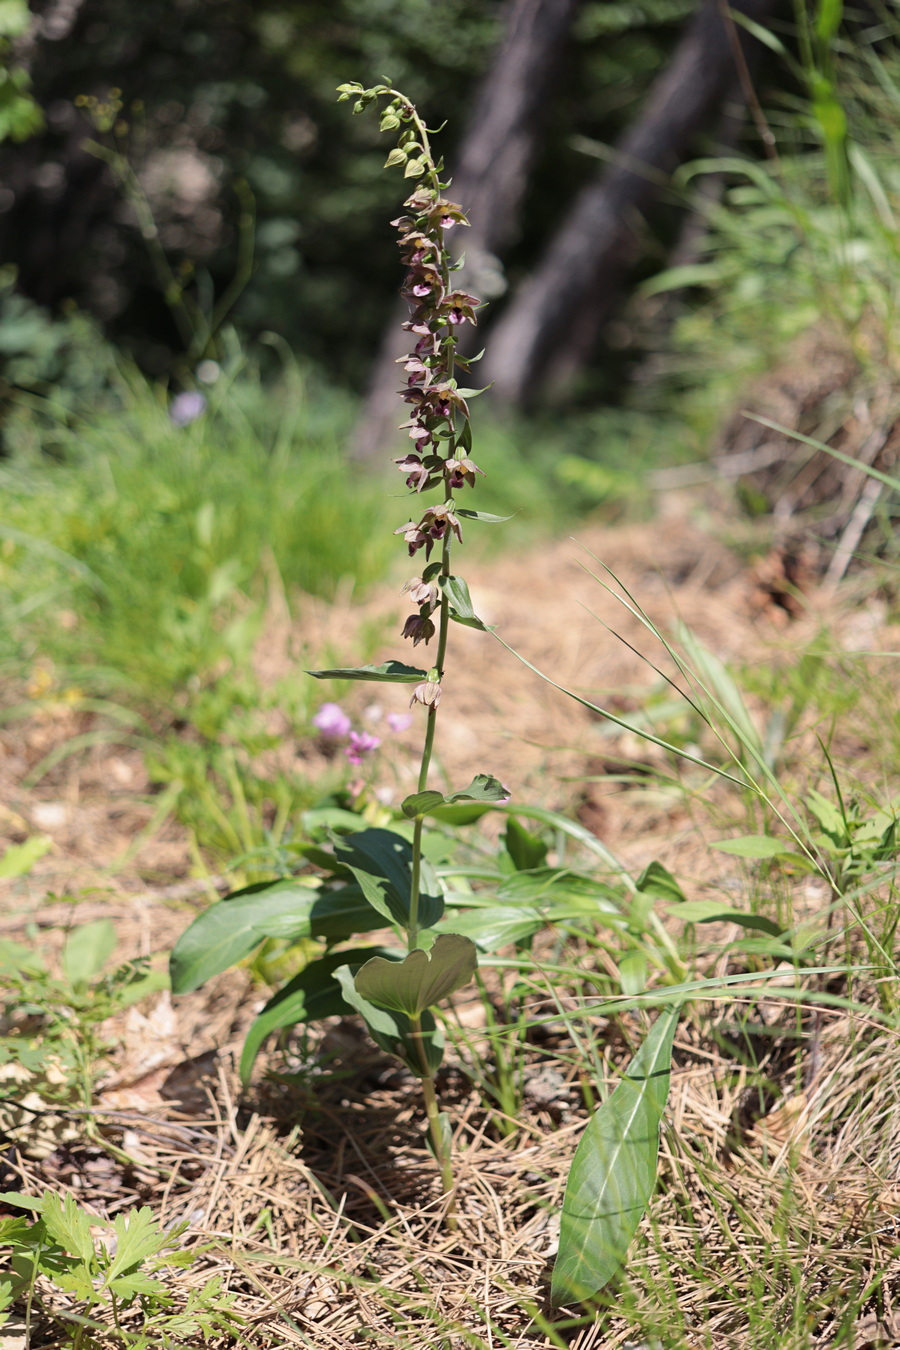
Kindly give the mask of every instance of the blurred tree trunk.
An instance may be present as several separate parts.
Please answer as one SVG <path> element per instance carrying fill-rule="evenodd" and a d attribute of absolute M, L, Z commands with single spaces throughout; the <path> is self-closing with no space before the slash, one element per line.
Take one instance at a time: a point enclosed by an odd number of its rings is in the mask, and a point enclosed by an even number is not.
<path fill-rule="evenodd" d="M 502 292 L 505 284 L 497 252 L 516 237 L 520 211 L 545 101 L 559 67 L 572 22 L 581 0 L 508 0 L 503 39 L 477 94 L 458 156 L 449 197 L 463 206 L 471 221 L 471 227 L 459 231 L 458 248 L 466 254 L 466 264 L 457 277 L 459 285 L 484 299 Z M 354 435 L 353 452 L 360 459 L 377 453 L 393 436 L 398 414 L 396 360 L 408 350 L 408 336 L 399 329 L 408 307 L 404 304 L 393 313 L 373 367 L 367 399 Z"/>
<path fill-rule="evenodd" d="M 619 145 L 615 159 L 581 190 L 536 269 L 493 327 L 481 382 L 494 381 L 493 397 L 506 404 L 524 405 L 549 386 L 565 384 L 587 359 L 624 278 L 639 252 L 639 229 L 643 213 L 653 202 L 666 178 L 688 154 L 692 139 L 718 111 L 727 95 L 743 100 L 732 44 L 735 36 L 718 0 L 703 0 L 669 62 L 652 87 L 643 112 Z M 732 7 L 761 23 L 773 7 L 774 0 L 733 0 Z M 739 39 L 746 53 L 759 45 L 743 31 Z"/>

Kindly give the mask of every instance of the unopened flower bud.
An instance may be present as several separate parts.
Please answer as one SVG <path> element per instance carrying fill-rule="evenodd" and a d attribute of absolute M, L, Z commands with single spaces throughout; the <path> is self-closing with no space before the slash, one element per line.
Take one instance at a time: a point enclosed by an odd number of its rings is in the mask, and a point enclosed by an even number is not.
<path fill-rule="evenodd" d="M 415 687 L 410 702 L 410 708 L 417 703 L 429 708 L 437 708 L 441 698 L 441 684 L 436 681 L 423 681 Z"/>

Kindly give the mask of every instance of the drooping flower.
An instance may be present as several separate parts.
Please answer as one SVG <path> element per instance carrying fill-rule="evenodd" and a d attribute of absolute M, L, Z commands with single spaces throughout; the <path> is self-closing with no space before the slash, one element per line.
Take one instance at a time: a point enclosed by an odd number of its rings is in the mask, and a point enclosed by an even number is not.
<path fill-rule="evenodd" d="M 434 635 L 435 631 L 435 625 L 428 617 L 418 614 L 408 616 L 402 631 L 402 638 L 412 638 L 414 648 L 423 641 L 427 644 Z"/>
<path fill-rule="evenodd" d="M 402 589 L 401 594 L 409 592 L 412 602 L 420 606 L 428 605 L 431 611 L 438 606 L 440 595 L 440 589 L 436 581 L 424 581 L 422 577 L 415 576 L 409 580 Z"/>
<path fill-rule="evenodd" d="M 350 764 L 359 765 L 363 762 L 364 756 L 378 748 L 381 743 L 381 739 L 366 732 L 351 732 L 349 738 L 350 743 L 345 750 L 345 754 Z"/>
<path fill-rule="evenodd" d="M 331 702 L 323 704 L 312 719 L 312 724 L 326 737 L 330 739 L 339 739 L 345 737 L 351 730 L 351 721 L 338 704 Z"/>
<path fill-rule="evenodd" d="M 414 688 L 409 707 L 413 707 L 417 703 L 429 708 L 437 708 L 441 698 L 441 684 L 437 681 L 423 681 Z"/>

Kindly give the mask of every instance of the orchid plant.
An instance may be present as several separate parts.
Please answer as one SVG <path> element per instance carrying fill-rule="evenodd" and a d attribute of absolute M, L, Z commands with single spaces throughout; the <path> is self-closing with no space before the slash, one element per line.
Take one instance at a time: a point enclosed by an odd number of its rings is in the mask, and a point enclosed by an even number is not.
<path fill-rule="evenodd" d="M 397 1055 L 421 1081 L 431 1146 L 441 1169 L 448 1227 L 456 1229 L 449 1120 L 438 1108 L 434 1079 L 443 1053 L 443 1037 L 431 1009 L 473 979 L 478 950 L 470 935 L 435 928 L 444 915 L 443 889 L 422 848 L 425 821 L 460 803 L 506 803 L 510 793 L 494 776 L 480 772 L 468 786 L 447 795 L 428 785 L 444 683 L 450 622 L 488 630 L 474 612 L 467 584 L 451 567 L 453 545 L 462 543 L 463 521 L 499 519 L 458 504 L 483 472 L 473 460 L 469 400 L 482 390 L 460 389 L 456 372 L 469 370 L 472 360 L 459 356 L 457 330 L 475 322 L 479 300 L 452 285 L 453 262 L 446 244 L 447 231 L 467 225 L 462 208 L 446 198 L 442 163 L 433 156 L 429 132 L 411 101 L 391 87 L 348 84 L 338 89 L 341 100 L 354 98 L 355 113 L 383 100 L 380 129 L 399 133 L 386 162 L 417 182 L 395 224 L 406 274 L 402 292 L 410 307 L 403 327 L 411 336 L 411 351 L 401 359 L 410 449 L 396 460 L 416 507 L 394 533 L 402 536 L 410 558 L 420 556 L 425 563 L 403 588 L 414 607 L 401 631 L 414 647 L 435 645 L 432 665 L 422 668 L 392 659 L 380 665 L 311 671 L 316 678 L 411 684 L 410 706 L 425 718 L 416 790 L 401 802 L 402 825 L 338 833 L 347 820 L 334 821 L 329 851 L 314 843 L 297 847 L 302 857 L 328 874 L 296 877 L 238 890 L 200 916 L 176 944 L 171 962 L 173 990 L 184 993 L 248 954 L 266 937 L 323 937 L 327 948 L 268 1002 L 247 1037 L 241 1067 L 246 1078 L 262 1041 L 273 1029 L 352 1010 L 361 1015 L 377 1045 Z M 376 739 L 354 731 L 339 704 L 325 703 L 313 720 L 323 737 L 350 739 L 345 754 L 356 765 Z M 389 926 L 403 938 L 406 950 L 330 948 L 355 934 Z"/>

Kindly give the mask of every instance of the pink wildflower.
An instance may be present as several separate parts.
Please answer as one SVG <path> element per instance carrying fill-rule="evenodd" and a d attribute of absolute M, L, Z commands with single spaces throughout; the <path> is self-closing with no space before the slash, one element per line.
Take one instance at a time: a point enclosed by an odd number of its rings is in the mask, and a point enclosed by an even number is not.
<path fill-rule="evenodd" d="M 312 719 L 312 724 L 326 737 L 332 739 L 340 739 L 347 735 L 351 728 L 351 721 L 338 704 L 330 702 L 322 705 L 318 711 Z"/>
<path fill-rule="evenodd" d="M 381 743 L 381 739 L 366 732 L 350 732 L 349 739 L 350 743 L 345 750 L 346 757 L 351 764 L 360 765 L 365 755 L 379 747 Z"/>

